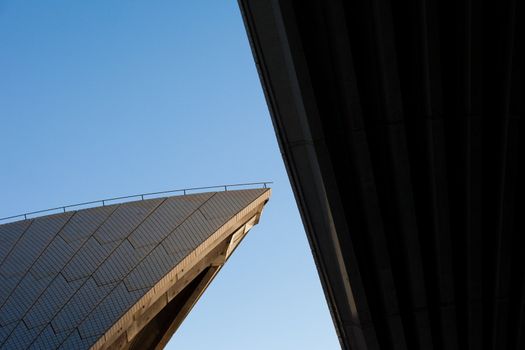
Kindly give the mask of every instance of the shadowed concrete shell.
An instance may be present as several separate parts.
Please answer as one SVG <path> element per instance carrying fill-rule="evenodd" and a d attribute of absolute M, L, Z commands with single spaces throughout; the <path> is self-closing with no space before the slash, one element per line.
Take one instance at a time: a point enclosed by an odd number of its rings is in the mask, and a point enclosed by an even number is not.
<path fill-rule="evenodd" d="M 250 189 L 159 198 L 87 209 L 42 217 L 0 225 L 0 349 L 40 349 L 44 348 L 77 349 L 134 349 L 163 348 L 217 272 L 251 227 L 257 224 L 263 208 L 271 193 L 270 189 Z"/>
<path fill-rule="evenodd" d="M 525 2 L 517 0 L 455 1 L 423 0 L 396 1 L 392 0 L 238 0 L 278 140 L 342 348 L 357 350 L 380 349 L 525 350 L 525 231 L 521 201 L 525 196 L 524 125 L 525 99 Z"/>

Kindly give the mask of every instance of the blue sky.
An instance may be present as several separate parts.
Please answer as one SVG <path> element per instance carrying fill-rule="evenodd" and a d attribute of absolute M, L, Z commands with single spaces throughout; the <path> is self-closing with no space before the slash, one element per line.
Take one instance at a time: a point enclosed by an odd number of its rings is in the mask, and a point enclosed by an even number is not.
<path fill-rule="evenodd" d="M 335 349 L 339 346 L 282 160 L 236 1 L 144 1 L 0 0 L 0 217 L 62 205 L 116 196 L 188 187 L 267 180 L 274 181 L 273 194 L 259 225 L 253 229 L 206 292 L 168 345 L 169 349 Z"/>

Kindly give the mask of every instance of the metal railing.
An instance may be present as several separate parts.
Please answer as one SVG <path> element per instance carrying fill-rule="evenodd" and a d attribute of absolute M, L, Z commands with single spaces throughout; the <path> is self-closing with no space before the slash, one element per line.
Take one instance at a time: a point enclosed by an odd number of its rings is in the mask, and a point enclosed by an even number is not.
<path fill-rule="evenodd" d="M 238 187 L 247 187 L 251 188 L 256 187 L 268 188 L 273 182 L 255 182 L 251 183 L 247 183 L 199 187 L 172 190 L 156 192 L 144 193 L 135 195 L 116 197 L 106 199 L 87 202 L 63 206 L 16 215 L 2 218 L 0 218 L 0 225 L 6 221 L 17 221 L 13 219 L 22 219 L 26 220 L 41 216 L 45 213 L 62 213 L 75 208 L 85 209 L 92 205 L 98 204 L 102 204 L 102 206 L 121 203 L 118 200 L 131 199 L 135 198 L 139 200 L 158 198 L 157 196 L 167 194 L 181 193 L 184 195 L 198 193 L 204 190 L 212 190 L 212 189 L 224 191 L 228 191 L 229 188 Z"/>

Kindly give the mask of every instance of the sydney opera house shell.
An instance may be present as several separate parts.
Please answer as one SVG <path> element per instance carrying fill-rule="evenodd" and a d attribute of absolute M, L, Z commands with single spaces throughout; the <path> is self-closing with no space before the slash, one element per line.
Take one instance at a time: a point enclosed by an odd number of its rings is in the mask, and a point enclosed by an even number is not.
<path fill-rule="evenodd" d="M 176 330 L 197 300 L 245 235 L 259 220 L 262 210 L 270 195 L 270 188 L 252 189 L 188 194 L 163 198 L 155 198 L 102 206 L 0 224 L 0 348 L 5 349 L 135 349 L 162 348 Z"/>

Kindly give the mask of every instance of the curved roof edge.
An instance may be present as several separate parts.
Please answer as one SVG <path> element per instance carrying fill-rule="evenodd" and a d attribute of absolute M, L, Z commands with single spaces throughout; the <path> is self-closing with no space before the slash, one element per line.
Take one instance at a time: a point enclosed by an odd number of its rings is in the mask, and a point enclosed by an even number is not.
<path fill-rule="evenodd" d="M 191 252 L 164 277 L 157 283 L 110 328 L 91 348 L 92 350 L 109 349 L 134 349 L 149 348 L 162 349 L 175 332 L 196 302 L 235 249 L 251 228 L 258 223 L 263 209 L 271 194 L 271 189 L 268 188 L 256 199 L 224 224 L 199 246 Z M 179 294 L 199 276 L 203 277 L 177 312 L 168 317 L 169 324 L 165 324 L 160 337 L 147 344 L 135 341 L 141 331 L 147 327 Z"/>
<path fill-rule="evenodd" d="M 0 348 L 19 349 L 35 348 L 118 349 L 162 348 L 170 339 L 214 277 L 247 233 L 258 221 L 272 190 L 268 188 L 210 192 L 135 201 L 56 214 L 0 225 L 0 278 Z"/>

